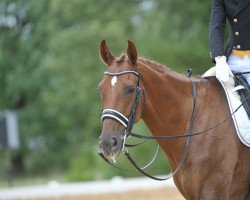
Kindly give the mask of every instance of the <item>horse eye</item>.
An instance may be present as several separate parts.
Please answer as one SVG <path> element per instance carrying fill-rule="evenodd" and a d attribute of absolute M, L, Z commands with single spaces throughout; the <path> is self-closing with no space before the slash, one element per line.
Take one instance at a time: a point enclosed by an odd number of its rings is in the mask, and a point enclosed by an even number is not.
<path fill-rule="evenodd" d="M 133 86 L 129 86 L 125 88 L 125 93 L 129 95 L 133 94 L 135 91 L 135 87 Z"/>

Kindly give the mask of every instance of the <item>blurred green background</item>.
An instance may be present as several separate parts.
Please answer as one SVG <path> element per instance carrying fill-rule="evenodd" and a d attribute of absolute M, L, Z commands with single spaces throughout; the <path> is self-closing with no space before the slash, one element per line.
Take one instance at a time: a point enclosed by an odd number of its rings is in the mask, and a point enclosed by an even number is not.
<path fill-rule="evenodd" d="M 100 100 L 97 86 L 102 77 L 106 67 L 100 61 L 98 51 L 100 41 L 105 39 L 114 55 L 117 56 L 125 50 L 127 45 L 127 39 L 133 40 L 137 47 L 139 55 L 160 62 L 181 73 L 186 73 L 187 68 L 193 68 L 195 74 L 201 74 L 212 65 L 209 58 L 208 37 L 208 26 L 210 15 L 211 2 L 198 0 L 35 0 L 0 0 L 0 110 L 14 110 L 18 112 L 21 146 L 18 150 L 10 150 L 0 151 L 0 186 L 6 186 L 7 175 L 11 173 L 14 184 L 42 183 L 50 179 L 57 179 L 63 181 L 76 181 L 105 179 L 118 175 L 126 177 L 133 176 L 141 176 L 136 172 L 122 172 L 109 166 L 97 156 L 98 138 L 101 130 L 100 117 Z M 149 142 L 131 152 L 140 165 L 151 159 L 156 147 L 155 142 Z M 148 170 L 153 174 L 165 174 L 170 171 L 165 156 L 161 154 L 156 164 Z M 134 128 L 137 133 L 148 133 L 145 124 L 141 123 Z M 124 168 L 132 169 L 129 163 L 124 159 L 120 158 L 117 163 Z"/>

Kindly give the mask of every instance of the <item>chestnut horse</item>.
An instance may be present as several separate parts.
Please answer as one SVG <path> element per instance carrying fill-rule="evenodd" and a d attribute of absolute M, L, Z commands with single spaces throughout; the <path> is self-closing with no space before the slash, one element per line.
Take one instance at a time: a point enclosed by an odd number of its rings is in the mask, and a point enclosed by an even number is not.
<path fill-rule="evenodd" d="M 128 127 L 142 119 L 148 127 L 154 136 L 174 135 L 177 134 L 181 135 L 189 133 L 190 127 L 190 123 L 194 109 L 193 91 L 192 82 L 196 84 L 196 102 L 195 117 L 192 123 L 192 132 L 196 133 L 200 131 L 209 130 L 204 133 L 190 138 L 190 143 L 187 152 L 187 157 L 173 178 L 176 185 L 183 196 L 187 199 L 194 200 L 198 199 L 209 200 L 237 200 L 250 199 L 250 150 L 240 142 L 237 137 L 232 118 L 229 118 L 219 125 L 211 129 L 210 128 L 227 118 L 230 114 L 226 98 L 221 86 L 215 78 L 186 77 L 171 70 L 156 62 L 143 58 L 137 57 L 137 51 L 133 42 L 128 41 L 127 54 L 123 54 L 119 57 L 114 57 L 103 40 L 100 45 L 99 53 L 102 61 L 107 65 L 108 69 L 99 85 L 101 95 L 102 105 L 104 111 L 102 115 L 103 124 L 102 131 L 99 141 L 100 152 L 107 158 L 115 157 L 121 152 L 124 147 Z M 159 140 L 157 141 L 169 160 L 172 171 L 177 168 L 182 158 L 186 143 L 186 137 L 174 140 Z M 131 112 L 134 112 L 134 118 L 135 119 L 131 119 Z M 137 93 L 137 87 L 141 91 L 139 95 Z M 133 111 L 136 105 L 136 112 Z"/>

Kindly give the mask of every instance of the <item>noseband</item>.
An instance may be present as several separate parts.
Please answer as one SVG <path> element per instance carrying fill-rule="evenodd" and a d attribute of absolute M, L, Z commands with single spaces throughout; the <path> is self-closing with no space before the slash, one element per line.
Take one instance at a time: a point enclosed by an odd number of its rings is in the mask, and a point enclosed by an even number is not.
<path fill-rule="evenodd" d="M 140 74 L 136 71 L 132 71 L 132 70 L 130 71 L 124 71 L 116 73 L 107 72 L 107 71 L 103 74 L 105 75 L 114 76 L 118 76 L 126 74 L 133 74 L 137 77 L 136 90 L 136 94 L 133 106 L 131 111 L 129 117 L 126 117 L 125 115 L 118 111 L 111 108 L 105 109 L 102 111 L 101 118 L 102 123 L 106 118 L 110 118 L 115 120 L 122 124 L 126 129 L 125 132 L 127 138 L 131 133 L 135 119 L 139 103 L 141 90 L 140 85 Z"/>

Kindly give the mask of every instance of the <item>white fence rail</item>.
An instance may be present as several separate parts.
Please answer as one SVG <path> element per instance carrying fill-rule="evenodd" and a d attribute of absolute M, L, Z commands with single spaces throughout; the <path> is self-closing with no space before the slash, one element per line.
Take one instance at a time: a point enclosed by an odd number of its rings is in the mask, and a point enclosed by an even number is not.
<path fill-rule="evenodd" d="M 60 197 L 68 196 L 85 195 L 95 195 L 107 193 L 117 193 L 131 190 L 135 190 L 142 189 L 140 190 L 151 189 L 155 189 L 165 187 L 175 187 L 172 179 L 165 181 L 157 181 L 146 178 L 138 178 L 124 179 L 120 177 L 116 177 L 111 180 L 103 181 L 84 182 L 74 183 L 60 183 L 56 181 L 52 181 L 47 184 L 48 185 L 17 188 L 0 189 L 0 200 L 12 200 L 17 199 L 21 200 L 21 199 L 25 200 L 37 198 Z"/>

